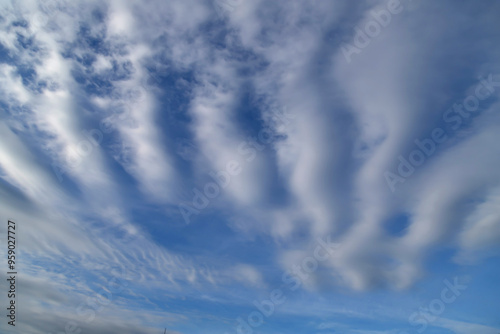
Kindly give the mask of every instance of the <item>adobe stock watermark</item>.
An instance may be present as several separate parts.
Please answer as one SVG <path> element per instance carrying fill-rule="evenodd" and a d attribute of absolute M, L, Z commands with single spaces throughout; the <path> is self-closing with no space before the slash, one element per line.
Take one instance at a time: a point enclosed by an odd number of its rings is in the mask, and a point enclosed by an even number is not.
<path fill-rule="evenodd" d="M 34 34 L 43 29 L 47 27 L 49 23 L 55 21 L 59 13 L 59 8 L 64 5 L 60 1 L 52 0 L 48 0 L 46 1 L 42 1 L 38 3 L 39 9 L 32 16 L 29 21 L 29 28 L 30 33 Z"/>
<path fill-rule="evenodd" d="M 400 0 L 388 0 L 386 4 L 386 9 L 374 10 L 370 11 L 371 19 L 365 23 L 363 28 L 356 26 L 354 29 L 355 33 L 353 38 L 352 43 L 344 43 L 340 46 L 347 63 L 351 63 L 353 55 L 361 53 L 363 49 L 369 45 L 373 39 L 379 36 L 383 29 L 387 27 L 391 23 L 393 15 L 396 15 L 402 12 L 404 8 Z"/>
<path fill-rule="evenodd" d="M 401 155 L 398 156 L 399 164 L 397 168 L 397 173 L 389 171 L 384 171 L 384 176 L 387 184 L 393 194 L 398 183 L 403 183 L 414 174 L 416 168 L 423 165 L 427 158 L 431 157 L 436 151 L 439 145 L 442 144 L 448 140 L 448 136 L 443 128 L 435 127 L 431 132 L 429 137 L 421 140 L 417 138 L 414 142 L 418 148 L 413 150 L 406 158 Z M 451 129 L 456 131 L 464 124 L 464 120 L 470 118 L 472 114 L 479 111 L 480 102 L 488 99 L 495 92 L 495 88 L 500 86 L 500 81 L 494 81 L 493 75 L 489 73 L 488 79 L 480 78 L 480 83 L 474 88 L 474 93 L 468 96 L 460 103 L 455 103 L 445 111 L 442 117 L 445 123 L 451 123 Z"/>
<path fill-rule="evenodd" d="M 447 306 L 455 302 L 462 293 L 467 289 L 467 285 L 460 281 L 460 277 L 454 277 L 453 283 L 446 279 L 443 282 L 445 286 L 441 291 L 439 298 L 432 299 L 426 307 L 420 307 L 418 311 L 411 314 L 408 320 L 411 327 L 419 327 L 415 329 L 418 333 L 423 333 L 431 323 L 437 320 L 445 311 Z M 411 334 L 407 331 L 403 331 L 398 334 Z"/>
<path fill-rule="evenodd" d="M 100 146 L 103 141 L 105 134 L 110 134 L 116 129 L 109 118 L 104 118 L 99 123 L 99 127 L 88 130 L 82 130 L 81 132 L 83 139 L 76 144 L 76 148 L 70 151 L 64 157 L 62 163 L 56 162 L 52 162 L 51 166 L 56 176 L 61 184 L 64 180 L 63 175 L 67 173 L 72 169 L 76 168 L 89 156 Z M 124 122 L 130 115 L 123 113 L 118 118 Z"/>
<path fill-rule="evenodd" d="M 146 98 L 148 92 L 161 84 L 162 80 L 169 75 L 169 66 L 161 64 L 154 64 L 146 69 L 146 74 L 137 86 L 128 89 L 119 97 L 124 97 L 126 101 L 121 101 L 113 110 L 118 116 L 113 120 L 112 115 L 101 120 L 98 127 L 90 130 L 85 130 L 81 131 L 82 139 L 76 144 L 76 148 L 65 155 L 64 159 L 61 163 L 53 162 L 51 166 L 59 181 L 63 182 L 63 175 L 80 165 L 84 159 L 92 154 L 101 144 L 106 134 L 112 133 L 116 128 L 112 121 L 116 121 L 134 127 L 136 122 L 131 115 L 130 108 L 139 107 Z M 92 83 L 98 90 L 100 86 L 94 82 Z"/>
<path fill-rule="evenodd" d="M 51 166 L 60 183 L 64 181 L 63 175 L 80 165 L 85 157 L 90 156 L 96 147 L 100 146 L 105 134 L 113 132 L 113 127 L 109 122 L 107 123 L 102 120 L 99 125 L 99 129 L 83 130 L 82 134 L 86 139 L 80 140 L 76 146 L 76 149 L 69 152 L 64 158 L 63 164 L 56 162 L 52 162 Z"/>
<path fill-rule="evenodd" d="M 16 13 L 4 6 L 0 7 L 0 12 L 2 12 L 3 22 L 12 25 L 17 22 L 18 23 L 22 23 L 20 26 L 24 28 L 27 33 L 34 35 L 39 31 L 47 27 L 50 21 L 55 21 L 59 14 L 58 9 L 58 4 L 53 0 L 46 0 L 48 1 L 39 2 L 34 8 L 35 12 L 30 15 Z"/>
<path fill-rule="evenodd" d="M 254 329 L 264 325 L 265 319 L 272 316 L 275 312 L 278 306 L 283 304 L 286 300 L 286 294 L 288 290 L 293 292 L 300 288 L 309 277 L 312 274 L 318 269 L 320 263 L 325 261 L 332 256 L 339 245 L 331 242 L 329 235 L 324 240 L 320 238 L 317 239 L 317 245 L 313 252 L 313 256 L 305 257 L 300 264 L 294 264 L 290 270 L 285 271 L 282 275 L 282 284 L 277 288 L 272 290 L 269 294 L 269 298 L 262 300 L 254 300 L 253 304 L 256 310 L 249 313 L 245 318 L 239 316 L 236 320 L 238 324 L 236 330 L 236 334 L 250 334 L 254 333 Z M 227 331 L 225 334 L 229 334 Z"/>
<path fill-rule="evenodd" d="M 61 184 L 64 180 L 63 175 L 76 168 L 101 145 L 105 136 L 110 134 L 116 130 L 116 124 L 113 124 L 113 115 L 118 114 L 114 122 L 129 123 L 132 127 L 135 122 L 130 113 L 130 103 L 137 104 L 143 101 L 145 94 L 143 86 L 138 87 L 130 89 L 125 92 L 126 101 L 119 104 L 114 110 L 114 114 L 105 118 L 100 120 L 97 128 L 81 131 L 81 140 L 76 144 L 74 149 L 68 152 L 61 161 L 54 161 L 51 165 L 56 176 Z"/>
<path fill-rule="evenodd" d="M 108 268 L 113 276 L 108 282 L 106 286 L 102 286 L 102 288 L 92 296 L 87 297 L 87 299 L 76 307 L 75 312 L 79 317 L 82 317 L 82 322 L 88 324 L 93 322 L 96 318 L 96 314 L 101 311 L 107 306 L 110 305 L 113 299 L 113 295 L 123 291 L 129 284 L 129 282 L 134 278 L 127 275 L 125 275 L 125 269 L 121 266 L 121 274 L 116 273 L 115 269 L 111 268 Z M 65 323 L 64 330 L 56 333 L 48 333 L 51 334 L 82 334 L 82 329 L 76 321 L 70 320 Z"/>
<path fill-rule="evenodd" d="M 191 216 L 200 214 L 201 210 L 207 208 L 211 201 L 220 195 L 222 190 L 226 189 L 230 184 L 232 179 L 240 174 L 244 169 L 246 164 L 252 162 L 257 156 L 258 152 L 261 152 L 269 146 L 275 139 L 275 131 L 268 126 L 266 126 L 259 131 L 257 135 L 253 137 L 249 136 L 237 146 L 238 157 L 242 158 L 243 164 L 235 159 L 227 162 L 224 170 L 209 172 L 209 176 L 213 181 L 206 182 L 201 189 L 196 187 L 192 190 L 194 195 L 190 203 L 179 203 L 178 208 L 186 224 L 191 223 Z M 282 129 L 288 125 L 295 116 L 286 112 L 286 107 L 282 110 L 275 110 L 270 120 L 277 125 L 277 129 Z"/>
<path fill-rule="evenodd" d="M 225 15 L 234 11 L 243 1 L 244 0 L 215 0 L 214 2 L 214 6 L 216 11 L 219 18 L 224 18 Z"/>

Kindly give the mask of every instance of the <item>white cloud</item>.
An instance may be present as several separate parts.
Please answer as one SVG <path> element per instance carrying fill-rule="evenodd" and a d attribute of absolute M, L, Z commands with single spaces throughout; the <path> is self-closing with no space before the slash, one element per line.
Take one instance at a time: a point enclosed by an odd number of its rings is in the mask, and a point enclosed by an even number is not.
<path fill-rule="evenodd" d="M 9 51 L 7 64 L 0 65 L 0 89 L 6 106 L 0 126 L 1 209 L 25 223 L 26 253 L 33 258 L 43 255 L 48 262 L 64 261 L 65 255 L 87 274 L 95 274 L 102 279 L 110 278 L 103 268 L 128 269 L 138 281 L 148 281 L 149 287 L 135 286 L 125 298 L 147 300 L 154 290 L 173 298 L 202 298 L 230 303 L 221 288 L 233 283 L 253 292 L 267 287 L 269 277 L 307 255 L 306 250 L 319 236 L 331 235 L 340 246 L 325 266 L 306 284 L 307 293 L 344 285 L 358 291 L 372 288 L 406 289 L 425 275 L 427 255 L 439 247 L 453 247 L 461 263 L 496 254 L 500 242 L 497 92 L 456 132 L 446 128 L 449 139 L 392 194 L 383 174 L 397 167 L 399 156 L 415 150 L 415 140 L 443 125 L 443 114 L 457 100 L 473 93 L 477 79 L 494 71 L 499 51 L 489 44 L 497 20 L 494 9 L 484 14 L 483 20 L 468 17 L 468 9 L 479 10 L 476 4 L 449 7 L 449 4 L 421 3 L 394 17 L 392 23 L 348 64 L 339 45 L 371 18 L 370 11 L 386 4 L 382 2 L 241 1 L 220 18 L 209 1 L 50 2 L 43 11 L 36 1 L 23 1 L 9 10 L 0 42 Z M 167 212 L 180 201 L 179 194 L 205 183 L 211 172 L 225 170 L 229 162 L 237 160 L 242 169 L 204 213 L 217 228 L 232 214 L 230 227 L 270 256 L 261 262 L 273 268 L 205 258 L 204 244 L 190 254 L 169 250 L 172 236 L 149 235 L 148 224 L 138 223 L 134 210 L 144 210 L 154 225 L 157 212 Z M 90 286 L 63 278 L 33 261 L 33 274 L 26 278 L 28 285 L 42 289 L 52 306 L 78 300 L 91 293 Z M 133 315 L 124 303 L 106 313 L 88 329 L 103 334 L 121 311 L 131 320 L 117 329 L 138 332 L 141 321 L 158 322 L 162 315 L 185 321 L 180 315 L 156 314 L 150 318 Z M 114 132 L 103 133 L 102 143 L 82 154 L 84 133 L 103 120 L 114 124 Z M 241 145 L 250 146 L 248 134 L 265 127 L 278 137 L 261 149 L 254 147 L 242 154 Z M 174 147 L 179 140 L 195 143 L 188 162 L 179 160 Z M 188 243 L 207 231 L 171 229 L 170 222 L 178 217 L 166 215 L 169 233 L 194 233 L 185 237 Z M 49 331 L 55 322 L 41 319 L 41 303 L 31 303 L 29 312 Z M 491 329 L 447 322 L 447 327 L 457 331 Z M 148 84 L 152 69 L 167 69 L 161 73 L 161 84 Z M 286 124 L 276 122 L 277 110 L 286 110 Z M 401 232 L 388 225 L 395 217 L 401 217 Z M 22 17 L 38 25 L 10 24 Z M 60 183 L 50 163 L 65 173 Z M 252 95 L 241 115 L 242 96 Z M 68 157 L 77 155 L 77 163 L 68 169 Z M 38 280 L 34 278 L 36 270 L 46 275 Z"/>

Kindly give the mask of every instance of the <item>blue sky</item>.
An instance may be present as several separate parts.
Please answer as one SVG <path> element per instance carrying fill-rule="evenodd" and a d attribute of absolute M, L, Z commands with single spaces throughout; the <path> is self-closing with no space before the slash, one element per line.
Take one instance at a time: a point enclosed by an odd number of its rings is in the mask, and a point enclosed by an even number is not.
<path fill-rule="evenodd" d="M 0 187 L 1 245 L 5 245 L 8 218 L 18 225 L 18 309 L 15 329 L 2 317 L 0 331 L 26 334 L 71 333 L 122 333 L 219 334 L 345 333 L 350 334 L 497 334 L 500 330 L 500 291 L 498 287 L 500 244 L 500 26 L 498 1 L 362 0 L 309 1 L 177 0 L 117 1 L 22 0 L 0 2 Z M 2 305 L 8 304 L 6 270 L 2 270 Z M 0 252 L 6 264 L 6 246 Z"/>

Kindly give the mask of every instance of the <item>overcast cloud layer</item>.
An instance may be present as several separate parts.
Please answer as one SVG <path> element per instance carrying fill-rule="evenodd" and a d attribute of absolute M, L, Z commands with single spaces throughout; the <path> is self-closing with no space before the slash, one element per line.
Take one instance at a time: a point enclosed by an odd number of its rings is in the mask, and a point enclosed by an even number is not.
<path fill-rule="evenodd" d="M 189 334 L 200 333 L 343 333 L 386 334 L 419 333 L 499 333 L 500 177 L 500 7 L 499 1 L 397 0 L 381 1 L 258 0 L 34 1 L 0 1 L 0 197 L 2 278 L 0 285 L 2 299 L 0 331 L 28 334 L 55 333 L 163 333 Z M 15 220 L 18 227 L 18 313 L 15 329 L 6 320 L 6 220 Z"/>

